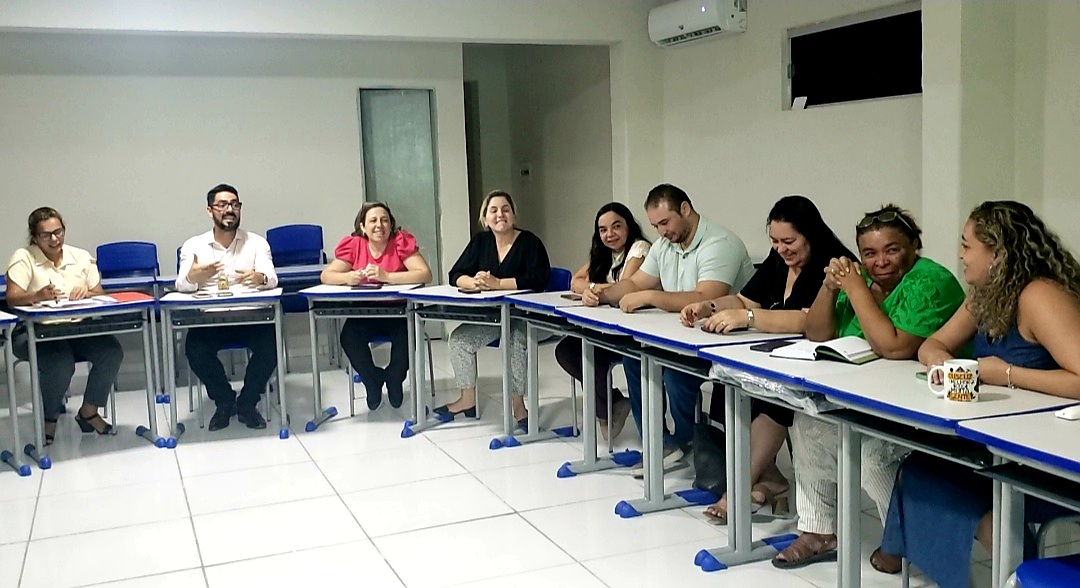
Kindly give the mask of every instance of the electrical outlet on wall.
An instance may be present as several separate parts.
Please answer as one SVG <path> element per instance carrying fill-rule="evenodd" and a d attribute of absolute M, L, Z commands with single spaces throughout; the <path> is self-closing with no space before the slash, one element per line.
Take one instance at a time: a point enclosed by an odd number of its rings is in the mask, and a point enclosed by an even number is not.
<path fill-rule="evenodd" d="M 518 178 L 520 181 L 527 182 L 531 180 L 532 176 L 532 164 L 526 162 L 518 165 Z"/>

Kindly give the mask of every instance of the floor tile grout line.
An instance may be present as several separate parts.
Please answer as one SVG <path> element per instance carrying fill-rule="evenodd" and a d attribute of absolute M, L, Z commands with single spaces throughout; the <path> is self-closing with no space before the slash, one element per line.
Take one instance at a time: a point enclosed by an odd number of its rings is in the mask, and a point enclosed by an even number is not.
<path fill-rule="evenodd" d="M 37 480 L 38 486 L 37 496 L 35 496 L 34 511 L 31 520 L 30 528 L 28 532 L 27 539 L 23 554 L 22 562 L 17 582 L 17 586 L 21 586 L 26 570 L 26 566 L 28 558 L 30 546 L 32 542 L 33 531 L 36 520 L 38 505 L 41 498 L 40 494 L 46 473 L 44 471 L 38 470 L 42 472 L 39 480 Z"/>
<path fill-rule="evenodd" d="M 204 585 L 208 587 L 209 582 L 205 569 L 205 562 L 203 556 L 198 534 L 194 522 L 194 517 L 191 507 L 187 489 L 180 462 L 179 455 L 173 450 L 172 455 L 177 468 L 177 472 L 180 477 L 181 488 L 183 493 L 186 507 L 188 511 L 188 521 L 199 559 L 199 568 L 202 574 Z"/>

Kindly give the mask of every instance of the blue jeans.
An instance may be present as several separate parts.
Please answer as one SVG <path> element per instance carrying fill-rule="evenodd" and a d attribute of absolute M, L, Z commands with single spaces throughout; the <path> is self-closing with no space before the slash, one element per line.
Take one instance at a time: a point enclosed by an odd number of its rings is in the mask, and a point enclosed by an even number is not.
<path fill-rule="evenodd" d="M 674 434 L 668 433 L 665 419 L 664 430 L 664 446 L 677 446 L 685 448 L 692 442 L 694 425 L 696 421 L 697 404 L 703 380 L 682 372 L 664 368 L 661 373 L 666 396 L 665 401 L 670 398 L 670 409 L 674 423 Z M 642 428 L 641 369 L 640 360 L 624 357 L 622 361 L 627 383 L 628 392 L 633 416 L 640 432 Z"/>

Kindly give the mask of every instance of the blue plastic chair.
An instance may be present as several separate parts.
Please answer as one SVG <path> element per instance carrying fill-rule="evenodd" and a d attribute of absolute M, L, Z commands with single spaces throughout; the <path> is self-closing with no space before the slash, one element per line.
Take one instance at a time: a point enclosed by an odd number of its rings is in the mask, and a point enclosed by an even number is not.
<path fill-rule="evenodd" d="M 1018 585 L 1024 588 L 1062 588 L 1080 585 L 1080 554 L 1044 559 L 1037 559 L 1025 561 L 1017 568 L 1015 577 Z"/>
<path fill-rule="evenodd" d="M 160 274 L 156 244 L 138 241 L 120 241 L 98 245 L 96 252 L 98 268 L 103 279 L 114 278 L 144 276 L 156 276 Z"/>
<path fill-rule="evenodd" d="M 269 243 L 275 266 L 282 267 L 304 265 L 327 264 L 327 258 L 323 250 L 323 231 L 321 226 L 308 224 L 294 224 L 271 228 L 266 233 L 266 238 Z"/>
<path fill-rule="evenodd" d="M 275 267 L 326 264 L 327 258 L 323 250 L 323 231 L 321 226 L 308 224 L 294 224 L 275 227 L 267 230 L 266 237 L 271 249 Z M 308 313 L 308 302 L 298 294 L 289 293 L 281 297 L 282 310 L 286 313 Z M 286 346 L 286 366 L 288 370 L 288 355 Z"/>

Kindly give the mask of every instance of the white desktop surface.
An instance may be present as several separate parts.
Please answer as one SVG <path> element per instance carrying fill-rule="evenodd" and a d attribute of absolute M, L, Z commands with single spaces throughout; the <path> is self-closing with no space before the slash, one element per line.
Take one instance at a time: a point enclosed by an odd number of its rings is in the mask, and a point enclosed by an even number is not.
<path fill-rule="evenodd" d="M 0 312 L 0 324 L 4 325 L 12 323 L 17 322 L 18 318 L 14 315 L 9 314 L 4 312 Z"/>
<path fill-rule="evenodd" d="M 563 291 L 559 292 L 521 293 L 506 296 L 506 300 L 519 308 L 543 310 L 551 312 L 558 308 L 573 307 L 583 307 L 583 303 L 579 300 L 572 300 L 563 297 L 571 293 L 570 291 Z"/>
<path fill-rule="evenodd" d="M 692 327 L 687 327 L 682 324 L 678 313 L 662 313 L 647 312 L 628 315 L 634 319 L 620 323 L 622 330 L 642 342 L 696 351 L 702 348 L 716 346 L 741 345 L 777 339 L 789 339 L 802 337 L 797 334 L 780 334 L 766 333 L 754 330 L 742 331 L 730 334 L 720 334 L 702 331 L 699 323 Z"/>
<path fill-rule="evenodd" d="M 384 284 L 378 289 L 354 289 L 350 286 L 321 284 L 303 289 L 297 292 L 305 297 L 316 298 L 353 298 L 361 300 L 368 298 L 401 298 L 400 293 L 418 288 L 420 284 Z"/>
<path fill-rule="evenodd" d="M 1080 420 L 1070 421 L 1055 417 L 1053 411 L 1041 412 L 967 421 L 960 424 L 958 430 L 961 436 L 987 445 L 992 451 L 1023 463 L 1062 472 L 1068 477 L 1080 482 L 1080 446 L 1077 442 L 1080 437 Z M 1075 402 L 1062 399 L 1070 404 Z"/>
<path fill-rule="evenodd" d="M 998 386 L 980 385 L 979 401 L 969 403 L 948 401 L 929 392 L 926 381 L 916 378 L 916 372 L 925 371 L 925 367 L 913 360 L 899 361 L 877 360 L 858 367 L 873 368 L 866 371 L 860 370 L 808 378 L 812 390 L 823 393 L 834 403 L 881 415 L 887 418 L 897 418 L 910 422 L 952 429 L 961 421 L 1046 410 L 1075 403 L 1070 400 L 1029 391 Z"/>
<path fill-rule="evenodd" d="M 404 293 L 406 298 L 421 300 L 456 302 L 468 302 L 499 301 L 511 294 L 529 292 L 523 289 L 515 290 L 492 290 L 469 294 L 461 293 L 456 286 L 441 285 L 413 289 Z"/>
<path fill-rule="evenodd" d="M 788 385 L 804 388 L 810 379 L 862 370 L 867 372 L 883 360 L 873 361 L 863 366 L 831 361 L 812 361 L 772 357 L 768 352 L 751 350 L 749 345 L 738 346 L 708 347 L 699 350 L 699 356 L 725 367 L 742 370 L 752 374 L 776 380 Z"/>
<path fill-rule="evenodd" d="M 625 331 L 621 329 L 621 325 L 632 320 L 632 317 L 639 316 L 649 313 L 658 313 L 664 315 L 669 314 L 659 310 L 649 310 L 631 314 L 625 313 L 618 308 L 607 306 L 592 307 L 580 306 L 569 306 L 556 309 L 556 314 L 564 317 L 573 324 L 584 326 L 602 333 L 612 335 L 626 335 Z"/>

